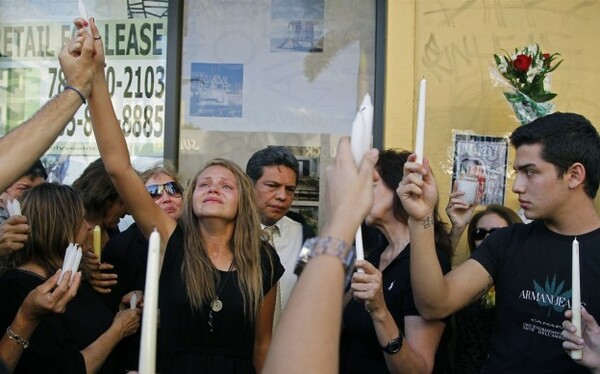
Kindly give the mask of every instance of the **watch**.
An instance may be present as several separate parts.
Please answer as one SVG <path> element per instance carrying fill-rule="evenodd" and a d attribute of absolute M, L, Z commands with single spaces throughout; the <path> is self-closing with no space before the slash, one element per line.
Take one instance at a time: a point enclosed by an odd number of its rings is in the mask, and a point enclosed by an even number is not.
<path fill-rule="evenodd" d="M 319 255 L 330 255 L 339 258 L 345 270 L 345 287 L 347 286 L 353 272 L 353 265 L 355 257 L 355 250 L 353 246 L 350 246 L 343 240 L 331 237 L 315 237 L 306 240 L 302 248 L 299 253 L 294 273 L 299 276 L 310 259 Z"/>
<path fill-rule="evenodd" d="M 398 337 L 389 341 L 386 346 L 382 346 L 382 350 L 386 353 L 389 354 L 393 354 L 399 352 L 403 344 L 403 335 L 400 333 Z"/>

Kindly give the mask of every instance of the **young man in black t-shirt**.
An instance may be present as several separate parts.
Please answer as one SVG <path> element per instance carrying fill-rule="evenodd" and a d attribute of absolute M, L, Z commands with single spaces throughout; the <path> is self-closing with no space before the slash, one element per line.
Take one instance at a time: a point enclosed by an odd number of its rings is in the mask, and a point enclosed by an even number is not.
<path fill-rule="evenodd" d="M 581 253 L 581 297 L 591 315 L 600 315 L 600 298 L 593 291 L 600 280 L 600 217 L 596 211 L 593 200 L 597 192 L 600 179 L 600 138 L 597 131 L 589 121 L 580 115 L 567 113 L 554 113 L 515 130 L 511 136 L 511 141 L 516 150 L 514 165 L 516 176 L 513 188 L 526 217 L 535 221 L 528 225 L 516 225 L 494 232 L 481 245 L 471 258 L 444 276 L 439 269 L 433 243 L 433 211 L 437 198 L 437 189 L 427 161 L 422 165 L 414 162 L 414 156 L 405 166 L 405 175 L 397 192 L 410 216 L 409 223 L 412 247 L 411 276 L 416 305 L 425 318 L 442 318 L 477 300 L 494 284 L 496 289 L 496 320 L 486 373 L 532 372 L 588 372 L 588 370 L 571 359 L 562 347 L 562 329 L 563 313 L 571 306 L 571 255 L 573 238 L 578 237 Z"/>

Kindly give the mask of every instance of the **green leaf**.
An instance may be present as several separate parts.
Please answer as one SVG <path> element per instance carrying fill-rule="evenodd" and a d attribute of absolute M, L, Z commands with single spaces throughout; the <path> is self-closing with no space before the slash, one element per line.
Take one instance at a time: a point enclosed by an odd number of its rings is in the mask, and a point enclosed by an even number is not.
<path fill-rule="evenodd" d="M 564 60 L 559 61 L 556 65 L 555 65 L 548 70 L 548 74 L 549 73 L 555 70 L 561 65 Z"/>

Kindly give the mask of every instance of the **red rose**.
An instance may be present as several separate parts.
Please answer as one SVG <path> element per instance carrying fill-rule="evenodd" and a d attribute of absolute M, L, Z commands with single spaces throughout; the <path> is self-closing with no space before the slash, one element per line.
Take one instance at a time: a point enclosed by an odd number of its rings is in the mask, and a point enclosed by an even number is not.
<path fill-rule="evenodd" d="M 544 60 L 548 59 L 549 57 L 550 59 L 550 53 L 543 53 L 542 55 Z"/>
<path fill-rule="evenodd" d="M 532 57 L 526 55 L 520 54 L 519 56 L 518 54 L 514 62 L 514 66 L 515 70 L 522 72 L 527 72 L 533 61 Z"/>

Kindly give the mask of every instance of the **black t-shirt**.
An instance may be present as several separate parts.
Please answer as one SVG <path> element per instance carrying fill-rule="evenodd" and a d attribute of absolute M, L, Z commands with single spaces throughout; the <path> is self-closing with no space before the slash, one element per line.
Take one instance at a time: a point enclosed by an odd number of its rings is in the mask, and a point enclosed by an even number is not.
<path fill-rule="evenodd" d="M 472 258 L 481 263 L 494 280 L 496 291 L 496 315 L 489 356 L 485 373 L 587 373 L 587 369 L 575 363 L 563 349 L 561 333 L 565 310 L 571 307 L 571 262 L 573 236 L 566 236 L 550 231 L 543 222 L 533 222 L 527 225 L 519 224 L 494 232 L 473 253 Z M 576 237 L 580 247 L 581 281 L 581 297 L 588 311 L 596 317 L 600 317 L 600 300 L 597 288 L 600 283 L 600 228 L 590 233 Z"/>
<path fill-rule="evenodd" d="M 159 282 L 159 304 L 160 314 L 158 346 L 159 372 L 164 374 L 173 373 L 254 373 L 254 365 L 252 359 L 256 322 L 244 313 L 244 301 L 238 283 L 237 270 L 229 272 L 220 271 L 220 280 L 217 287 L 219 299 L 222 303 L 222 310 L 212 313 L 212 332 L 209 326 L 209 305 L 205 305 L 201 311 L 193 309 L 189 300 L 181 271 L 183 259 L 183 231 L 178 225 L 168 242 Z M 263 280 L 263 295 L 266 295 L 283 275 L 284 269 L 275 250 L 270 245 L 265 245 L 262 250 L 270 252 L 270 256 L 265 253 L 260 254 Z"/>

